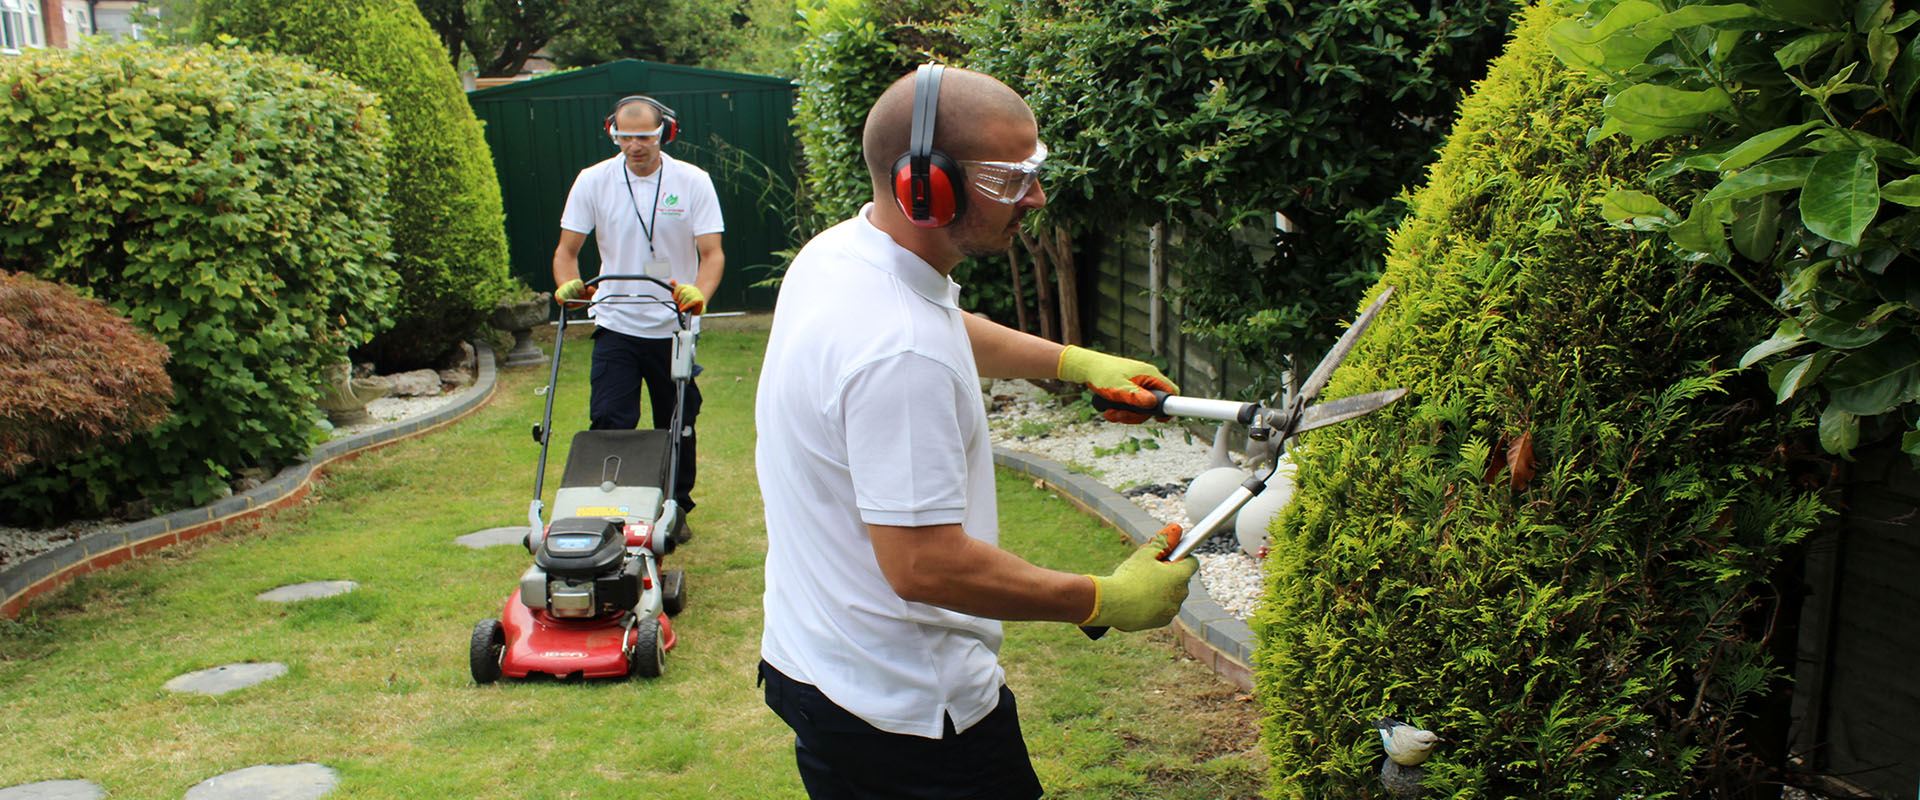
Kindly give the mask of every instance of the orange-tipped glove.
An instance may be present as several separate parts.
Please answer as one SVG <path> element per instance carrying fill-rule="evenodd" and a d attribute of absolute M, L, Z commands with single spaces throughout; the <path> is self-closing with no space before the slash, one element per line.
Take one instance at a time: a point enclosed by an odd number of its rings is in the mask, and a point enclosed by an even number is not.
<path fill-rule="evenodd" d="M 682 313 L 698 315 L 703 313 L 706 301 L 706 297 L 696 285 L 671 282 L 674 299 Z"/>
<path fill-rule="evenodd" d="M 590 301 L 597 290 L 597 286 L 588 286 L 580 279 L 576 278 L 567 282 L 556 289 L 553 295 L 556 302 L 564 305 L 569 301 L 574 301 L 582 303 Z"/>
<path fill-rule="evenodd" d="M 1075 346 L 1068 346 L 1062 351 L 1057 369 L 1057 378 L 1083 384 L 1096 394 L 1110 401 L 1134 406 L 1149 407 L 1155 405 L 1155 399 L 1148 389 L 1155 389 L 1170 393 L 1178 393 L 1178 387 L 1152 365 L 1141 361 L 1114 356 Z M 1151 415 L 1117 409 L 1103 411 L 1102 416 L 1109 421 L 1130 424 L 1144 423 Z"/>
<path fill-rule="evenodd" d="M 1110 576 L 1089 576 L 1094 581 L 1095 599 L 1092 614 L 1080 625 L 1118 628 L 1123 631 L 1136 631 L 1165 626 L 1171 621 L 1188 595 L 1189 580 L 1198 568 L 1197 558 L 1189 557 L 1171 563 L 1159 560 L 1170 552 L 1181 535 L 1181 525 L 1174 523 L 1167 526 L 1122 562 Z"/>

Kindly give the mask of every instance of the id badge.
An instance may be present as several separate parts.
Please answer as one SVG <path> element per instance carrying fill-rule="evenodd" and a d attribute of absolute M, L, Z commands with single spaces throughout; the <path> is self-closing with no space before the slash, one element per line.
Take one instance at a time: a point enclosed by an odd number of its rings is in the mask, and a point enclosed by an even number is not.
<path fill-rule="evenodd" d="M 662 281 L 671 281 L 671 265 L 669 261 L 656 259 L 643 262 L 643 275 Z"/>

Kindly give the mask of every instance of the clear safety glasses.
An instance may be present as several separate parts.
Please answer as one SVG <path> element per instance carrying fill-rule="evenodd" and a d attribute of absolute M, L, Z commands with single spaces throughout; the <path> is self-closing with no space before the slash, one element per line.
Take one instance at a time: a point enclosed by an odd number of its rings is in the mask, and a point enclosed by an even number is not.
<path fill-rule="evenodd" d="M 647 131 L 639 131 L 635 132 L 625 131 L 614 128 L 609 131 L 615 142 L 619 143 L 631 140 L 636 141 L 649 142 L 658 140 L 665 130 L 665 124 L 663 123 L 654 129 Z"/>
<path fill-rule="evenodd" d="M 964 169 L 974 187 L 989 199 L 1005 204 L 1015 204 L 1024 198 L 1036 184 L 1043 165 L 1048 155 L 1048 151 L 1044 143 L 1037 143 L 1035 153 L 1022 162 L 1010 162 L 963 160 L 958 162 Z"/>

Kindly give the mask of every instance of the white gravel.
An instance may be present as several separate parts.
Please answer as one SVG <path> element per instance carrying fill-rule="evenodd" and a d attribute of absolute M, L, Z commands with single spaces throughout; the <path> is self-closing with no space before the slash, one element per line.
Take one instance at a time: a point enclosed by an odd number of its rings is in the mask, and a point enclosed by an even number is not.
<path fill-rule="evenodd" d="M 993 381 L 988 393 L 991 398 L 988 419 L 994 445 L 1046 458 L 1100 481 L 1131 499 L 1157 520 L 1191 526 L 1183 501 L 1186 482 L 1211 466 L 1211 441 L 1192 436 L 1176 424 L 1151 422 L 1140 425 L 1115 425 L 1099 419 L 1078 422 L 1077 412 L 1026 381 Z M 1231 530 L 1220 532 L 1193 552 L 1200 558 L 1202 580 L 1213 600 L 1229 613 L 1242 620 L 1249 618 L 1263 591 L 1262 562 L 1241 552 Z"/>
<path fill-rule="evenodd" d="M 366 422 L 334 428 L 330 438 L 336 439 L 349 436 L 395 422 L 432 413 L 454 402 L 464 390 L 464 387 L 440 395 L 419 397 L 385 397 L 374 400 L 367 404 L 366 409 L 373 419 Z"/>

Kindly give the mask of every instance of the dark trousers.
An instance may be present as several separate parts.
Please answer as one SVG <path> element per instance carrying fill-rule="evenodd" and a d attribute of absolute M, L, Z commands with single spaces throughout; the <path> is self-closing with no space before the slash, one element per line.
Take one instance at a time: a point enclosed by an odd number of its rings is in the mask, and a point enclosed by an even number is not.
<path fill-rule="evenodd" d="M 877 800 L 899 798 L 914 800 L 1030 800 L 1044 793 L 1034 772 L 1019 725 L 1014 696 L 1003 684 L 996 709 L 962 734 L 956 732 L 950 717 L 940 740 L 880 731 L 834 703 L 814 686 L 794 680 L 763 661 L 758 666 L 767 704 L 795 733 L 796 763 L 811 800 Z"/>
<path fill-rule="evenodd" d="M 595 430 L 630 430 L 638 427 L 640 392 L 644 383 L 652 413 L 652 424 L 655 429 L 669 429 L 677 390 L 671 376 L 672 340 L 635 337 L 602 328 L 593 333 L 594 347 L 590 376 L 590 427 Z M 685 389 L 681 440 L 673 495 L 684 512 L 695 508 L 690 493 L 696 477 L 695 423 L 701 407 L 702 397 L 696 383 L 690 378 Z"/>

